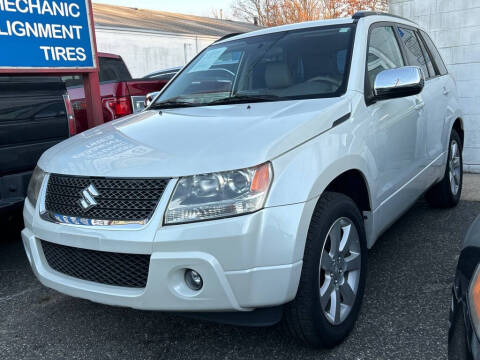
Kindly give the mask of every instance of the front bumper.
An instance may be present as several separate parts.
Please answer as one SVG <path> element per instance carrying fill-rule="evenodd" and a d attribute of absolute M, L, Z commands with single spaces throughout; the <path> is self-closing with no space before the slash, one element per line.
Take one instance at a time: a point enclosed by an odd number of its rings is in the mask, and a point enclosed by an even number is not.
<path fill-rule="evenodd" d="M 157 214 L 145 228 L 140 230 L 110 230 L 51 223 L 41 219 L 27 200 L 24 209 L 25 228 L 22 232 L 23 243 L 33 271 L 42 284 L 65 294 L 105 304 L 150 310 L 199 312 L 208 311 L 245 311 L 287 303 L 295 297 L 301 273 L 304 245 L 308 223 L 316 201 L 266 209 L 250 215 L 201 223 L 159 227 L 162 214 Z M 150 264 L 146 287 L 141 289 L 106 285 L 78 279 L 58 272 L 49 267 L 42 250 L 40 239 L 58 244 L 102 251 L 150 254 Z M 187 287 L 183 277 L 185 269 L 193 269 L 202 275 L 204 286 L 200 291 L 194 292 Z"/>

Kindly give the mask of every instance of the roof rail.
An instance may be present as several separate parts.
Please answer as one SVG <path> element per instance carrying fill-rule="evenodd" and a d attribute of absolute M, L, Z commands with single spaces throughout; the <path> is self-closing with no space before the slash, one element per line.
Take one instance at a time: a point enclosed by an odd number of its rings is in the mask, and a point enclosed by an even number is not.
<path fill-rule="evenodd" d="M 231 37 L 235 37 L 234 36 L 245 34 L 243 32 L 239 32 L 237 33 L 231 33 L 223 36 L 215 41 L 215 43 L 225 40 Z"/>
<path fill-rule="evenodd" d="M 396 15 L 388 13 L 372 11 L 359 11 L 352 15 L 352 19 L 354 20 L 358 20 L 365 17 L 372 16 L 387 16 L 401 19 L 409 21 L 413 23 L 415 23 L 415 22 L 409 19 Z"/>

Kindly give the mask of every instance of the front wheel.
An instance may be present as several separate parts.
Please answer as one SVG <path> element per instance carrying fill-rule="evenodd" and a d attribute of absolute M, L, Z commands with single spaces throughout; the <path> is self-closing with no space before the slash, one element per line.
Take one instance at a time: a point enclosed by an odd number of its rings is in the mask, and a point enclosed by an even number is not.
<path fill-rule="evenodd" d="M 430 205 L 440 208 L 450 208 L 455 206 L 459 203 L 461 195 L 463 182 L 463 169 L 462 146 L 462 141 L 455 129 L 453 129 L 451 135 L 449 146 L 448 156 L 446 169 L 444 177 L 442 181 L 432 187 L 426 194 L 426 198 Z"/>
<path fill-rule="evenodd" d="M 284 323 L 287 330 L 296 338 L 306 345 L 313 347 L 333 347 L 342 341 L 352 329 L 359 313 L 365 285 L 367 252 L 365 232 L 362 217 L 359 210 L 353 201 L 343 194 L 327 192 L 320 198 L 313 215 L 309 229 L 305 248 L 301 278 L 296 298 L 285 307 Z"/>

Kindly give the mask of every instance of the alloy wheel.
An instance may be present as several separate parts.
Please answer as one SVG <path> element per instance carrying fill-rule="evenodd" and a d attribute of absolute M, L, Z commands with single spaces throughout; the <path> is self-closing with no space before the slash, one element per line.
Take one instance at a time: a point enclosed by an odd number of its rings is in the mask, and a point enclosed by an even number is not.
<path fill-rule="evenodd" d="M 350 219 L 342 217 L 334 222 L 329 231 L 326 237 L 320 260 L 319 273 L 319 280 L 320 302 L 323 314 L 332 325 L 339 325 L 346 319 L 354 306 L 358 290 L 360 280 L 361 262 L 361 250 L 359 234 L 355 225 Z"/>
<path fill-rule="evenodd" d="M 452 140 L 450 147 L 449 168 L 449 177 L 452 195 L 456 196 L 460 188 L 461 182 L 461 165 L 460 148 L 458 144 L 455 140 Z"/>

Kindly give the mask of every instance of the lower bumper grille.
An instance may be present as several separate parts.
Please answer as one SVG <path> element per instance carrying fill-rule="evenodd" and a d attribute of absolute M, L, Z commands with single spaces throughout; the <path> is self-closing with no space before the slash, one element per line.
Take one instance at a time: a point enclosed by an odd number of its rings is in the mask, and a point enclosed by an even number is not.
<path fill-rule="evenodd" d="M 46 260 L 49 266 L 53 269 L 61 273 L 80 279 L 108 285 L 136 288 L 144 288 L 147 282 L 150 259 L 150 255 L 126 254 L 90 250 L 60 245 L 41 240 L 41 243 Z"/>

